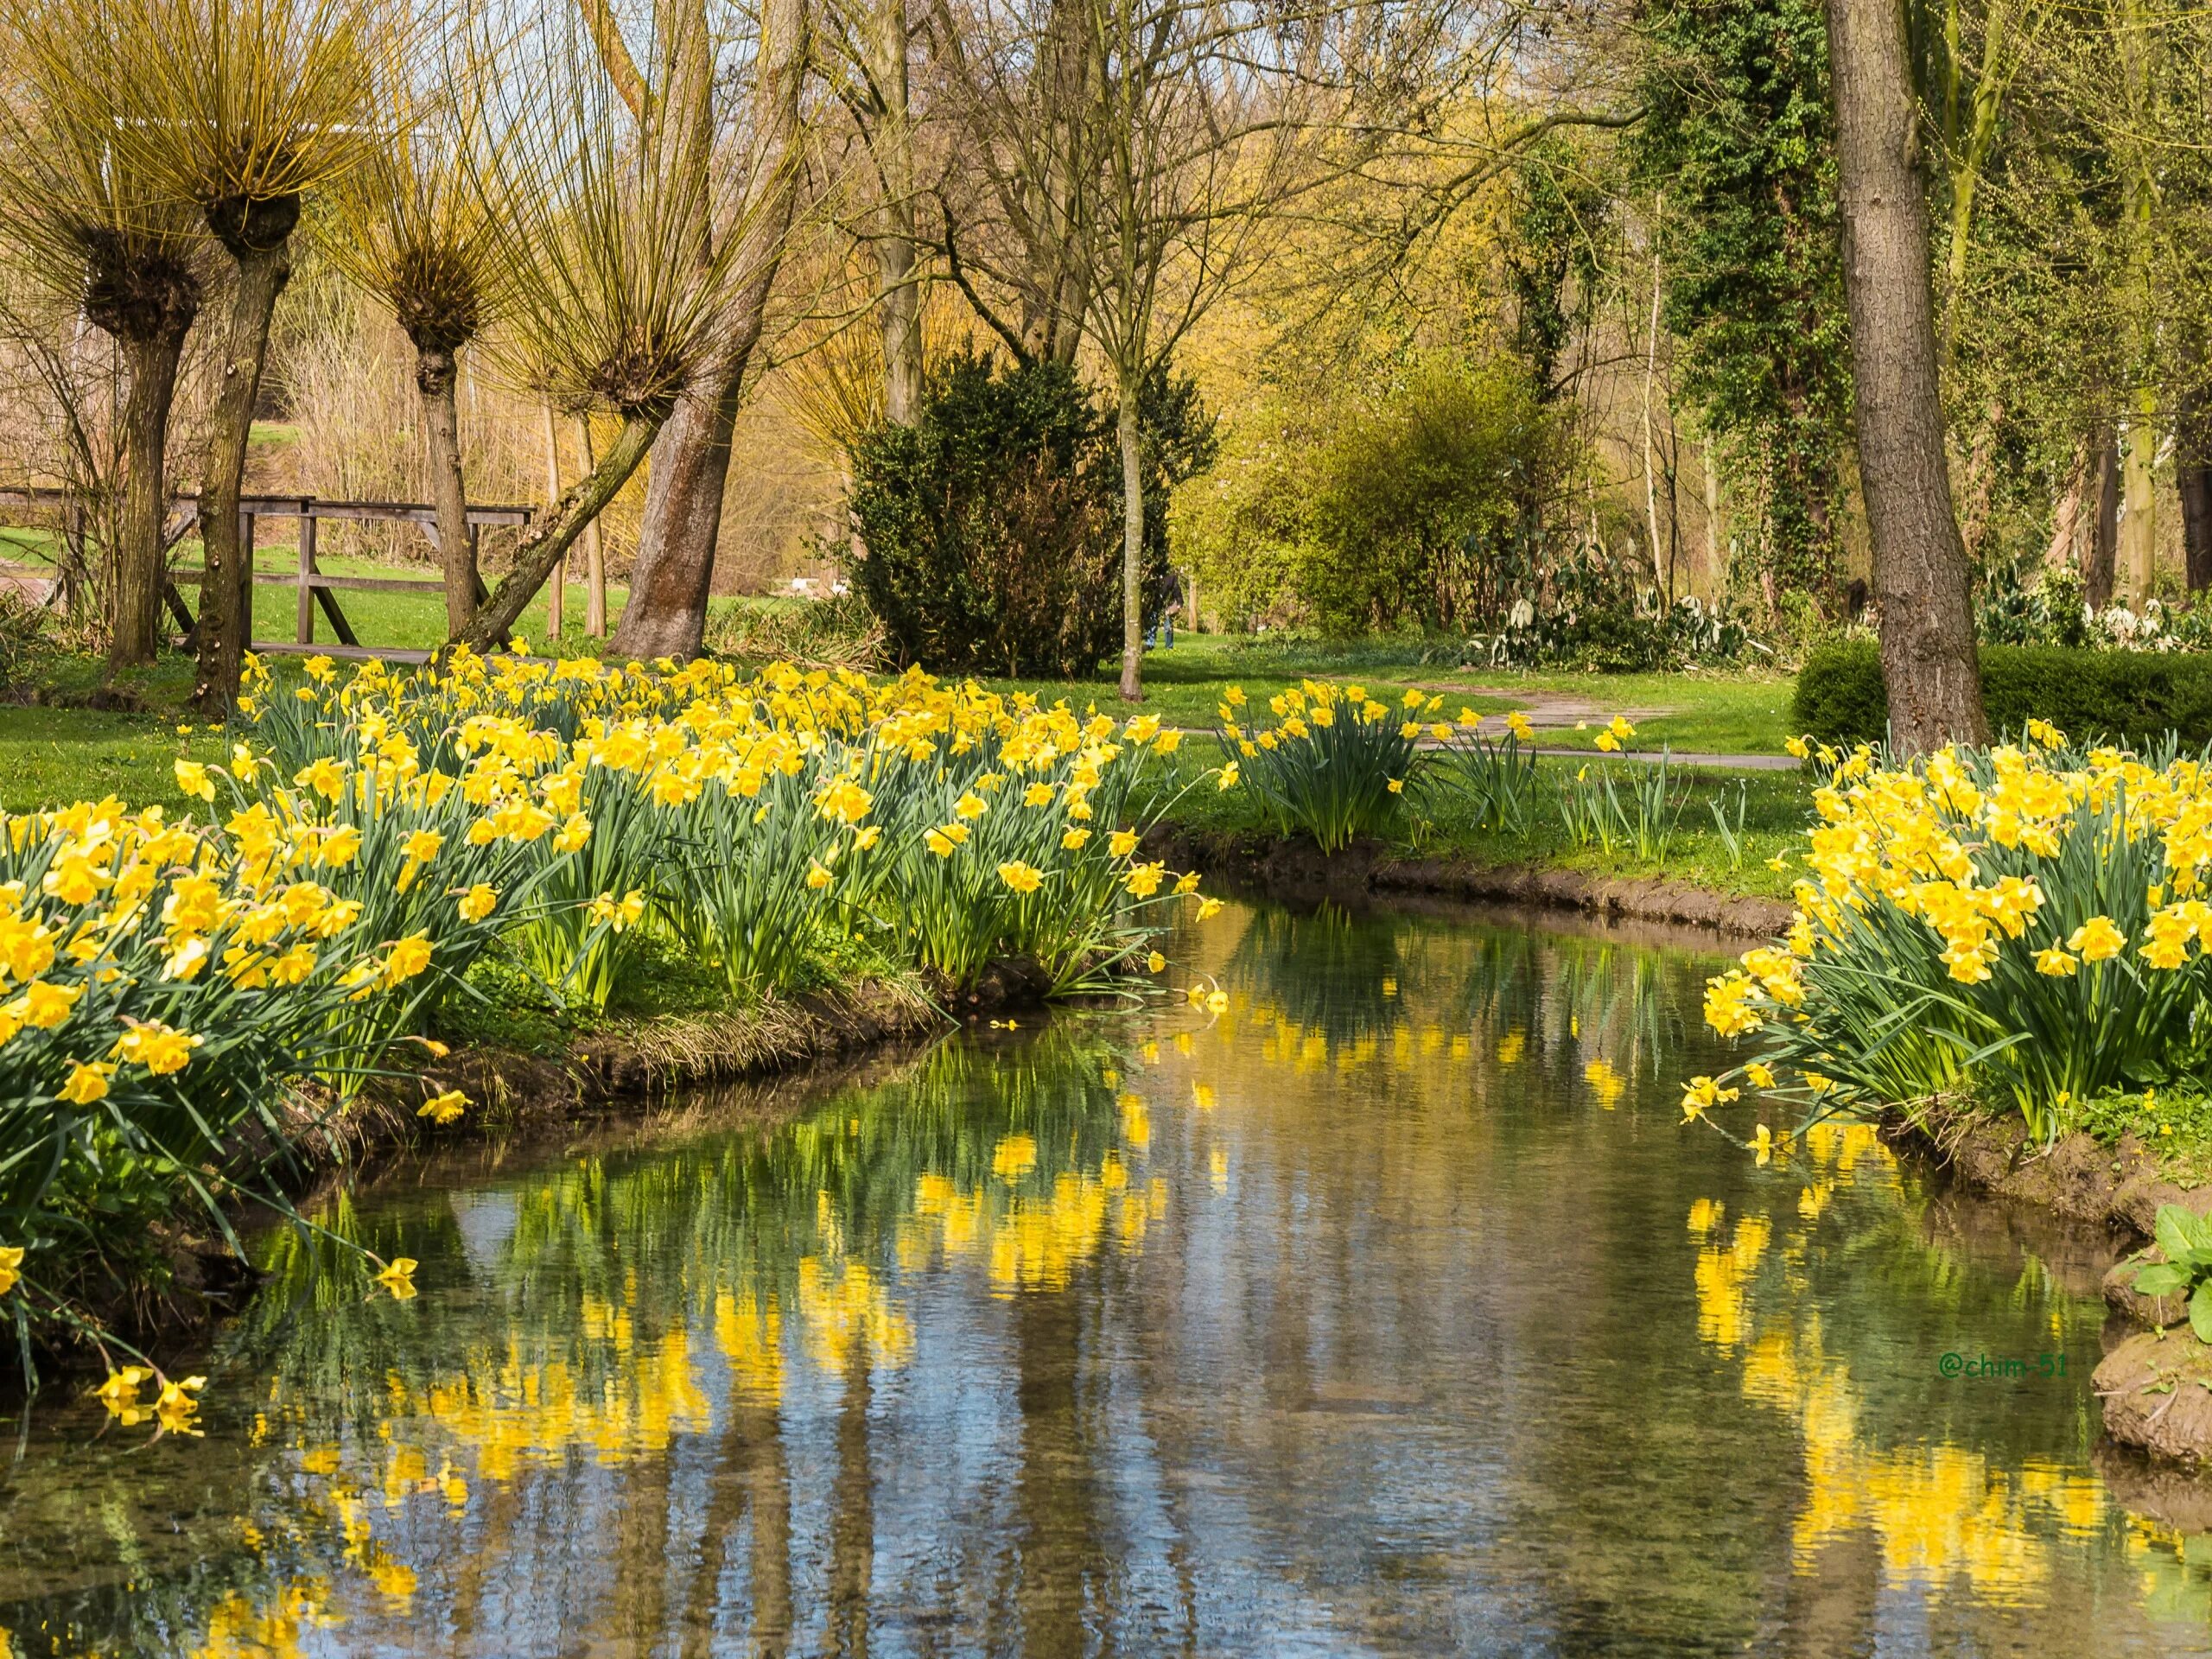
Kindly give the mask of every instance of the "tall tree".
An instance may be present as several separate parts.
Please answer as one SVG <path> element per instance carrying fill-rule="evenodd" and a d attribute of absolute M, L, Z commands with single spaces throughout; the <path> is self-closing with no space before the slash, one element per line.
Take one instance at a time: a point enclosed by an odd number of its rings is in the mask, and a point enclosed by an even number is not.
<path fill-rule="evenodd" d="M 695 657 L 701 650 L 734 430 L 747 373 L 766 321 L 768 305 L 797 202 L 800 95 L 810 54 L 807 0 L 765 0 L 751 64 L 751 99 L 742 143 L 704 149 L 699 163 L 718 173 L 717 193 L 744 204 L 744 245 L 735 254 L 747 277 L 727 294 L 710 346 L 678 395 L 652 468 L 627 606 L 613 637 L 614 650 L 639 658 Z M 582 0 L 609 79 L 638 121 L 651 127 L 686 125 L 704 135 L 722 126 L 719 46 L 701 0 L 666 0 L 656 7 L 657 33 L 668 41 L 657 73 L 647 73 L 634 62 L 608 15 L 607 0 Z M 693 258 L 703 267 L 727 257 L 728 231 L 710 224 L 701 228 Z"/>
<path fill-rule="evenodd" d="M 397 19 L 371 0 L 115 0 L 119 15 L 157 45 L 157 55 L 135 67 L 129 112 L 116 125 L 116 149 L 201 212 L 208 229 L 231 258 L 230 310 L 225 324 L 221 378 L 201 477 L 199 526 L 204 552 L 194 702 L 207 713 L 223 713 L 234 702 L 253 612 L 239 507 L 251 426 L 257 412 L 274 309 L 291 273 L 291 238 L 306 199 L 355 166 L 371 132 L 391 112 L 369 109 L 370 66 L 402 47 Z"/>
<path fill-rule="evenodd" d="M 448 633 L 459 637 L 474 620 L 480 580 L 468 525 L 456 391 L 460 355 L 495 317 L 503 280 L 499 240 L 487 218 L 483 107 L 485 62 L 462 31 L 443 50 L 424 59 L 436 82 L 411 121 L 399 126 L 364 160 L 340 213 L 331 217 L 320 240 L 332 260 L 388 307 L 416 353 L 415 377 L 429 466 L 435 535 L 444 579 Z M 386 107 L 407 107 L 414 89 L 402 86 L 378 100 Z"/>
<path fill-rule="evenodd" d="M 153 61 L 153 41 L 133 14 L 94 0 L 14 0 L 0 11 L 14 83 L 0 103 L 0 206 L 31 275 L 82 308 L 85 318 L 115 338 L 127 380 L 118 416 L 120 478 L 106 584 L 110 669 L 152 662 L 166 579 L 168 423 L 184 345 L 204 298 L 207 243 L 199 213 L 169 191 L 114 138 L 130 108 L 130 79 Z"/>
<path fill-rule="evenodd" d="M 1668 326 L 1681 343 L 1681 382 L 1736 475 L 1752 486 L 1764 507 L 1759 576 L 1770 607 L 1784 591 L 1809 591 L 1833 608 L 1840 543 L 1836 523 L 1840 451 L 1851 402 L 1847 322 L 1837 255 L 1835 151 L 1828 98 L 1828 48 L 1819 0 L 1643 0 L 1637 10 L 1647 43 L 1639 86 L 1647 117 L 1628 139 L 1644 188 L 1667 190 L 1662 242 Z"/>
<path fill-rule="evenodd" d="M 1967 563 L 1953 505 L 1945 449 L 1923 158 L 1902 0 L 1827 0 L 1846 289 L 1850 313 L 1856 423 L 1880 615 L 1881 652 L 1893 741 L 1906 754 L 1987 737 L 1976 661 Z"/>
<path fill-rule="evenodd" d="M 634 118 L 579 41 L 556 31 L 544 63 L 505 78 L 494 139 L 491 212 L 498 260 L 510 274 L 512 327 L 499 340 L 509 377 L 572 410 L 605 409 L 620 419 L 620 428 L 586 475 L 568 487 L 521 538 L 512 568 L 455 641 L 482 650 L 505 639 L 530 601 L 701 386 L 726 384 L 733 317 L 757 316 L 780 255 L 790 210 L 772 194 L 741 188 L 743 179 L 781 172 L 788 128 L 733 134 L 695 118 L 697 103 L 674 105 L 686 118 Z M 653 84 L 664 85 L 687 60 L 680 20 L 650 60 Z M 690 601 L 702 615 L 706 570 Z M 697 651 L 696 617 L 684 655 Z"/>

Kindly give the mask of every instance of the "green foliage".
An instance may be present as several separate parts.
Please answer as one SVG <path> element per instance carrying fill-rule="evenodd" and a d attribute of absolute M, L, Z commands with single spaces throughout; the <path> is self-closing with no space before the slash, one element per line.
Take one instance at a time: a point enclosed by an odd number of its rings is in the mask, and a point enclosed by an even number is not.
<path fill-rule="evenodd" d="M 1067 365 L 1035 362 L 1001 371 L 992 356 L 962 353 L 932 372 L 917 420 L 910 426 L 886 421 L 863 433 L 853 446 L 851 510 L 861 545 L 849 557 L 853 584 L 883 624 L 895 658 L 936 671 L 1067 675 L 1090 669 L 1116 645 L 1120 626 L 1119 467 L 1090 397 Z"/>
<path fill-rule="evenodd" d="M 1574 442 L 1569 426 L 1546 410 L 1525 373 L 1503 360 L 1476 371 L 1435 364 L 1421 369 L 1372 408 L 1342 420 L 1314 463 L 1301 591 L 1323 628 L 1340 635 L 1408 626 L 1464 631 L 1498 626 L 1541 566 L 1536 532 L 1542 508 L 1570 470 Z"/>
<path fill-rule="evenodd" d="M 1312 836 L 1324 853 L 1338 852 L 1359 837 L 1386 836 L 1400 821 L 1406 781 L 1413 772 L 1420 729 L 1401 712 L 1334 686 L 1311 682 L 1272 700 L 1279 724 L 1273 728 L 1247 732 L 1238 722 L 1240 692 L 1221 709 L 1223 751 L 1239 765 L 1242 785 L 1258 803 L 1277 835 Z"/>
<path fill-rule="evenodd" d="M 1510 175 L 1505 259 L 1507 282 L 1515 300 L 1514 349 L 1527 365 L 1539 400 L 1548 404 L 1566 389 L 1558 369 L 1560 356 L 1574 329 L 1586 326 L 1595 308 L 1606 232 L 1616 210 L 1615 202 L 1571 143 L 1555 134 L 1528 149 Z"/>
<path fill-rule="evenodd" d="M 855 588 L 881 623 L 895 660 L 938 671 L 1069 677 L 1090 671 L 1121 644 L 1124 483 L 1112 418 L 1102 415 L 1069 365 L 1042 360 L 1002 367 L 993 355 L 963 353 L 934 367 L 913 425 L 881 422 L 855 442 L 850 508 L 861 545 L 846 555 Z M 1192 381 L 1161 370 L 1148 376 L 1140 396 L 1146 520 L 1143 601 L 1147 623 L 1156 619 L 1173 585 L 1166 549 L 1170 492 L 1213 459 L 1212 427 Z"/>
<path fill-rule="evenodd" d="M 1448 792 L 1463 808 L 1468 823 L 1478 830 L 1520 838 L 1529 834 L 1536 792 L 1536 759 L 1533 745 L 1524 750 L 1518 735 L 1510 732 L 1501 741 L 1478 738 L 1445 747 L 1427 756 L 1425 785 Z"/>
<path fill-rule="evenodd" d="M 1732 467 L 1757 489 L 1766 529 L 1758 573 L 1777 589 L 1827 589 L 1834 582 L 1839 444 L 1849 414 L 1850 387 L 1824 12 L 1821 0 L 1645 0 L 1637 9 L 1649 44 L 1639 88 L 1647 112 L 1627 142 L 1644 188 L 1664 198 L 1660 219 L 1668 323 L 1679 342 L 1683 388 L 1724 442 Z"/>
<path fill-rule="evenodd" d="M 1584 849 L 1595 845 L 1609 857 L 1622 851 L 1646 862 L 1664 863 L 1688 798 L 1670 775 L 1670 755 L 1664 750 L 1658 762 L 1630 764 L 1624 772 L 1607 764 L 1585 765 L 1560 782 L 1555 799 L 1562 823 L 1574 846 Z M 1739 862 L 1741 854 L 1732 845 L 1731 857 Z"/>
<path fill-rule="evenodd" d="M 2138 1265 L 2133 1286 L 2139 1294 L 2151 1297 L 2185 1296 L 2190 1328 L 2201 1342 L 2212 1343 L 2212 1217 L 2202 1217 L 2179 1205 L 2161 1205 L 2155 1219 L 2154 1239 L 2165 1261 Z"/>
<path fill-rule="evenodd" d="M 2031 717 L 2048 721 L 2077 740 L 2152 745 L 2170 734 L 2191 746 L 2212 741 L 2212 657 L 2190 653 L 1983 646 L 1979 654 L 1985 704 L 1993 732 L 2018 734 Z M 1791 718 L 1797 729 L 1824 742 L 1840 746 L 1883 741 L 1887 732 L 1887 706 L 1877 646 L 1857 640 L 1823 646 L 1808 654 L 1798 679 Z"/>

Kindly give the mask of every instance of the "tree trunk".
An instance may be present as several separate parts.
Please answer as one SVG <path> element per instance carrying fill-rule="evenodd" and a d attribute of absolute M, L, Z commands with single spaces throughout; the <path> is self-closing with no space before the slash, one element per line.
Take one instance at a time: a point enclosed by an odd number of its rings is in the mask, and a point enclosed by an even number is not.
<path fill-rule="evenodd" d="M 2212 586 L 2212 391 L 2196 385 L 2183 392 L 2177 410 L 2176 471 L 2181 503 L 2187 587 L 2193 593 Z"/>
<path fill-rule="evenodd" d="M 702 647 L 740 395 L 741 369 L 709 387 L 689 391 L 679 400 L 651 469 L 638 554 L 632 568 L 626 610 L 613 632 L 613 652 L 639 661 L 665 657 L 682 661 L 697 656 Z"/>
<path fill-rule="evenodd" d="M 475 613 L 478 578 L 474 546 L 468 530 L 455 394 L 456 363 L 452 352 L 418 347 L 416 378 L 427 436 L 433 505 L 443 577 L 448 639 L 464 635 Z"/>
<path fill-rule="evenodd" d="M 522 613 L 588 524 L 617 493 L 642 461 L 663 422 L 658 418 L 636 412 L 627 416 L 615 440 L 591 473 L 569 487 L 523 535 L 510 573 L 487 597 L 464 635 L 456 641 L 480 652 L 491 651 L 509 637 Z"/>
<path fill-rule="evenodd" d="M 2044 561 L 2046 568 L 2080 567 L 2080 543 L 2083 512 L 2096 479 L 2096 454 L 2091 442 L 2085 438 L 2077 444 L 2066 476 L 2067 482 L 2054 506 L 2052 532 Z"/>
<path fill-rule="evenodd" d="M 2112 602 L 2114 587 L 2122 465 L 2115 428 L 2106 428 L 2097 448 L 2096 479 L 2097 508 L 2088 557 L 2083 570 L 2086 604 L 2101 611 Z"/>
<path fill-rule="evenodd" d="M 1978 677 L 1967 563 L 1951 498 L 1939 387 L 1929 269 L 1930 249 L 1904 23 L 1899 0 L 1827 0 L 1846 286 L 1853 344 L 1856 425 L 1881 618 L 1881 652 L 1893 741 L 1902 753 L 1913 754 L 1950 743 L 1986 741 L 1987 731 Z"/>
<path fill-rule="evenodd" d="M 1136 376 L 1126 373 L 1122 378 L 1117 425 L 1122 465 L 1124 504 L 1123 550 L 1124 651 L 1119 691 L 1123 701 L 1141 701 L 1141 661 L 1143 651 L 1143 548 L 1144 518 Z"/>
<path fill-rule="evenodd" d="M 111 634 L 108 660 L 110 670 L 152 663 L 156 650 L 168 563 L 166 435 L 183 346 L 192 318 L 188 312 L 156 337 L 120 340 L 130 382 L 120 417 L 122 490 L 116 552 L 111 569 Z"/>
<path fill-rule="evenodd" d="M 2158 391 L 2154 385 L 2137 388 L 2123 448 L 2121 513 L 2119 524 L 2120 544 L 2118 563 L 2126 575 L 2128 593 L 2139 607 L 2152 594 L 2156 575 L 2155 467 L 2158 438 L 2156 419 Z"/>
<path fill-rule="evenodd" d="M 289 277 L 289 232 L 298 210 L 296 200 L 278 234 L 276 214 L 226 240 L 236 265 L 222 381 L 212 419 L 197 516 L 204 551 L 200 610 L 197 629 L 198 667 L 194 701 L 203 715 L 226 715 L 238 696 L 243 656 L 251 636 L 251 584 L 245 577 L 240 509 L 245 467 L 274 308 Z M 242 210 L 248 220 L 278 204 L 257 202 Z"/>
<path fill-rule="evenodd" d="M 773 198 L 761 206 L 750 234 L 762 238 L 753 276 L 734 302 L 719 366 L 705 372 L 678 401 L 652 472 L 626 610 L 611 642 L 615 652 L 638 659 L 695 658 L 702 649 L 734 429 L 746 369 L 760 334 L 796 199 L 791 154 L 798 130 L 799 92 L 809 52 L 804 0 L 768 0 L 762 17 L 763 52 L 773 54 L 756 84 L 754 170 Z"/>
<path fill-rule="evenodd" d="M 910 98 L 908 12 L 905 0 L 878 0 L 872 17 L 871 75 L 881 100 L 871 144 L 875 157 L 880 211 L 874 250 L 878 270 L 879 316 L 885 367 L 886 415 L 891 422 L 911 425 L 920 401 L 924 359 L 913 201 L 914 168 Z"/>

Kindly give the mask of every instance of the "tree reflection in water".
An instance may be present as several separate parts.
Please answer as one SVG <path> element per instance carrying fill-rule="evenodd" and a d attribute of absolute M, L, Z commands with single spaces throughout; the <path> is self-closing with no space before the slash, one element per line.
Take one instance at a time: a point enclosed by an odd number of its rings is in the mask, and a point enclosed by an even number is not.
<path fill-rule="evenodd" d="M 568 1152 L 457 1154 L 325 1205 L 332 1230 L 421 1261 L 414 1302 L 374 1298 L 351 1256 L 289 1234 L 265 1241 L 269 1278 L 211 1391 L 207 1439 L 132 1449 L 74 1408 L 43 1416 L 0 1496 L 0 1621 L 20 1651 L 188 1653 L 1484 1652 L 1503 1647 L 1935 1652 L 2023 1643 L 2068 1654 L 2204 1649 L 2207 1577 L 2183 1542 L 2126 1511 L 2089 1465 L 2098 1305 L 2080 1272 L 1961 1243 L 1956 1208 L 1864 1130 L 1827 1130 L 1764 1168 L 1678 1122 L 1675 1079 L 1715 1062 L 1694 1013 L 1709 958 L 1526 927 L 1230 908 L 1187 937 L 1179 957 L 1221 976 L 1229 1011 L 1063 1014 L 1037 1031 L 963 1035 L 869 1082 L 822 1084 L 795 1116 L 743 1094 L 663 1125 L 589 1135 Z M 2072 1381 L 1994 1393 L 1937 1376 L 1936 1356 L 1958 1346 L 2069 1356 Z"/>

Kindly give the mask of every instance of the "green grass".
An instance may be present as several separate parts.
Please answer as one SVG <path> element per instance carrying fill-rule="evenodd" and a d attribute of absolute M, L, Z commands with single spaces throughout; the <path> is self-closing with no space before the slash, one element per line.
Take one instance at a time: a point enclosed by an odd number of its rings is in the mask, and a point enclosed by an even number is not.
<path fill-rule="evenodd" d="M 1425 664 L 1419 642 L 1345 645 L 1270 641 L 1262 637 L 1183 634 L 1173 649 L 1148 652 L 1143 665 L 1147 707 L 1173 726 L 1211 728 L 1223 693 L 1234 683 L 1259 702 L 1306 678 L 1357 682 L 1382 701 L 1395 702 L 1413 686 L 1443 696 L 1453 716 L 1462 705 L 1493 715 L 1550 697 L 1570 697 L 1591 705 L 1597 720 L 1624 709 L 1667 709 L 1666 715 L 1640 722 L 1635 747 L 1717 753 L 1778 753 L 1787 736 L 1792 678 L 1756 669 L 1620 675 L 1464 668 Z M 1111 666 L 1077 681 L 994 680 L 999 689 L 1032 692 L 1047 702 L 1066 696 L 1073 705 L 1118 709 L 1118 666 Z M 1590 747 L 1597 733 L 1546 729 L 1541 739 L 1545 747 Z"/>
<path fill-rule="evenodd" d="M 180 738 L 175 718 L 64 708 L 0 705 L 0 808 L 16 811 L 114 794 L 133 807 L 160 804 L 173 814 L 206 810 L 181 795 L 176 787 L 171 764 L 181 754 L 207 761 L 221 758 L 219 742 L 204 730 Z"/>
<path fill-rule="evenodd" d="M 1517 837 L 1476 828 L 1447 792 L 1439 791 L 1408 808 L 1401 828 L 1390 839 L 1391 850 L 1402 855 L 1461 857 L 1486 865 L 1531 864 L 1579 870 L 1607 877 L 1663 876 L 1724 893 L 1785 898 L 1801 871 L 1798 856 L 1811 814 L 1812 777 L 1798 772 L 1754 772 L 1683 769 L 1675 787 L 1683 804 L 1665 860 L 1656 861 L 1572 844 L 1554 802 L 1559 784 L 1579 762 L 1552 757 L 1537 761 L 1536 798 L 1529 834 Z M 1265 833 L 1256 802 L 1242 790 L 1222 792 L 1202 782 L 1182 795 L 1173 815 L 1177 821 L 1200 830 Z M 1725 800 L 1732 826 L 1738 785 L 1745 792 L 1740 863 L 1732 863 L 1724 838 L 1714 827 L 1708 802 Z M 1222 756 L 1211 741 L 1185 743 L 1175 759 L 1180 777 L 1219 764 Z M 1786 854 L 1783 867 L 1775 870 L 1768 861 Z"/>
<path fill-rule="evenodd" d="M 2107 1094 L 2077 1104 L 2070 1115 L 2069 1128 L 2079 1128 L 2103 1144 L 2115 1146 L 2131 1133 L 2157 1163 L 2160 1174 L 2183 1185 L 2195 1186 L 2212 1179 L 2212 1097 L 2193 1086 L 2182 1089 Z"/>

